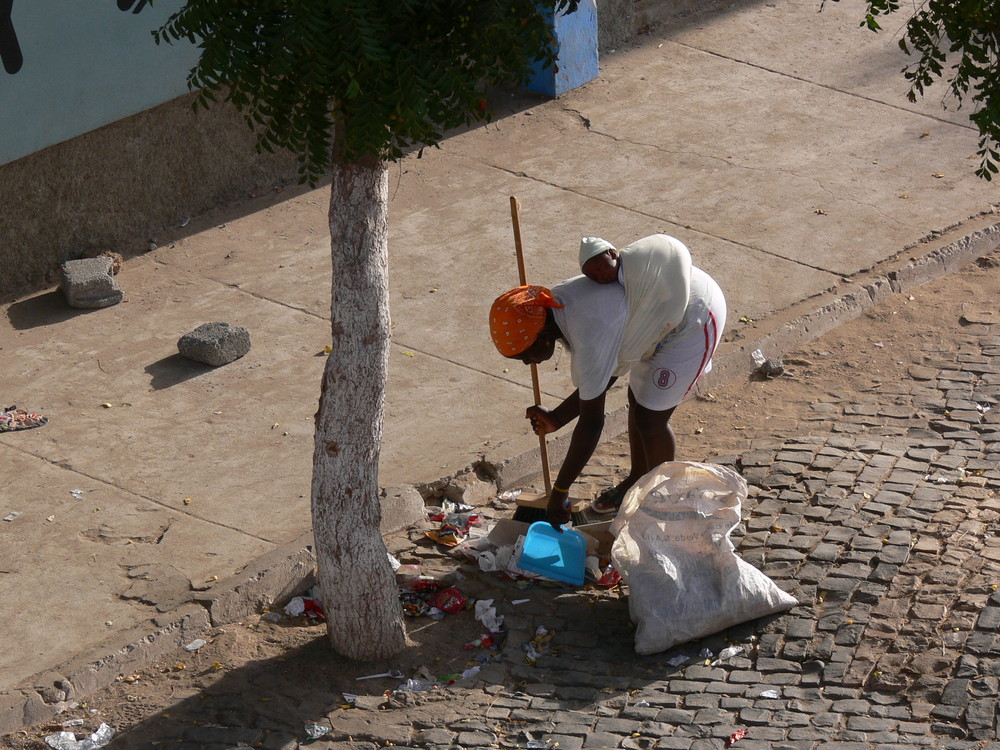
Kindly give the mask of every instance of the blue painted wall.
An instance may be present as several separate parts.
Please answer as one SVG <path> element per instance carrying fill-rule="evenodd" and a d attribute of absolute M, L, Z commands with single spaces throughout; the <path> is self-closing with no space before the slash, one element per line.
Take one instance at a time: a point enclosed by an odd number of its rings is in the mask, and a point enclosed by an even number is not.
<path fill-rule="evenodd" d="M 598 26 L 596 0 L 580 0 L 578 8 L 574 13 L 556 15 L 554 23 L 558 60 L 556 68 L 543 68 L 536 64 L 536 72 L 527 85 L 528 89 L 552 96 L 556 96 L 580 86 L 596 77 L 599 73 L 598 48 Z"/>
<path fill-rule="evenodd" d="M 0 164 L 6 163 L 46 147 L 155 106 L 187 92 L 186 75 L 199 58 L 196 46 L 186 43 L 156 46 L 150 34 L 184 3 L 180 0 L 157 0 L 154 8 L 145 0 L 0 0 Z"/>

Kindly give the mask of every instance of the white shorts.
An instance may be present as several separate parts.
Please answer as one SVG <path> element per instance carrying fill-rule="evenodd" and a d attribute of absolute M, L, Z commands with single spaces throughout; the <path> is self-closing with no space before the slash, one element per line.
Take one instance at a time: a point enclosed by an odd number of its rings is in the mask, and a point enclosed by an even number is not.
<path fill-rule="evenodd" d="M 629 371 L 629 387 L 639 405 L 655 411 L 663 411 L 676 407 L 689 395 L 698 379 L 712 368 L 712 357 L 720 340 L 726 324 L 727 308 L 723 294 L 715 282 L 711 280 L 712 291 L 709 302 L 694 301 L 682 325 L 685 330 L 668 336 L 650 359 L 637 362 Z"/>

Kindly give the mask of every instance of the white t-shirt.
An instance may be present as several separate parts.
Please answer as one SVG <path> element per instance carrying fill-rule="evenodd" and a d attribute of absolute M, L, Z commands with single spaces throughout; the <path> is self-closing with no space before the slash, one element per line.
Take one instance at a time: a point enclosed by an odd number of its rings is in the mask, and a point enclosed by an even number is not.
<path fill-rule="evenodd" d="M 615 371 L 628 311 L 624 290 L 620 284 L 599 284 L 581 275 L 559 283 L 552 288 L 552 295 L 565 307 L 553 309 L 555 320 L 571 353 L 571 375 L 573 384 L 579 391 L 580 399 L 592 400 L 604 392 Z"/>
<path fill-rule="evenodd" d="M 592 400 L 605 391 L 610 380 L 629 371 L 635 362 L 619 362 L 619 356 L 629 311 L 623 286 L 619 283 L 599 284 L 581 275 L 557 284 L 551 293 L 565 307 L 553 309 L 553 313 L 570 351 L 572 360 L 571 371 L 572 381 L 582 400 Z M 677 346 L 692 337 L 703 338 L 707 313 L 718 285 L 703 271 L 691 265 L 689 302 L 681 322 L 667 334 L 651 355 L 660 350 Z"/>

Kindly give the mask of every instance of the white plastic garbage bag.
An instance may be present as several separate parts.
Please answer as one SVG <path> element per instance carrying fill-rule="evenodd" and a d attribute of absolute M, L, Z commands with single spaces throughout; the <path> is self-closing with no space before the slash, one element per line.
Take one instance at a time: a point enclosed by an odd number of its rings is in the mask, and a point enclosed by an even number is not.
<path fill-rule="evenodd" d="M 629 586 L 630 619 L 636 624 L 635 651 L 642 655 L 655 653 L 753 619 L 789 609 L 799 603 L 758 570 L 736 556 L 730 535 L 741 519 L 741 505 L 747 494 L 746 480 L 729 467 L 689 462 L 665 462 L 641 478 L 626 496 L 610 530 L 616 537 L 612 550 L 612 561 Z"/>

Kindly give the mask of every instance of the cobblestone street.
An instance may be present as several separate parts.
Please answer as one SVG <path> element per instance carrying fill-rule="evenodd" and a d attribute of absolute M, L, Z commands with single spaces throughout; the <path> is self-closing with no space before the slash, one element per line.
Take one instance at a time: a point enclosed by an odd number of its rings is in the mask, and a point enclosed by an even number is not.
<path fill-rule="evenodd" d="M 934 345 L 918 344 L 921 319 L 911 319 L 894 352 L 901 376 L 869 377 L 870 386 L 817 392 L 776 429 L 761 421 L 716 440 L 707 428 L 688 452 L 718 450 L 684 457 L 734 466 L 751 486 L 736 551 L 802 602 L 791 611 L 646 657 L 634 655 L 626 596 L 614 590 L 519 587 L 513 582 L 468 572 L 461 587 L 479 598 L 493 598 L 510 634 L 496 660 L 484 665 L 473 686 L 382 696 L 379 685 L 348 707 L 341 693 L 362 683 L 330 680 L 328 669 L 358 669 L 335 663 L 315 629 L 301 630 L 295 647 L 221 672 L 210 668 L 211 654 L 186 655 L 199 675 L 164 706 L 143 705 L 124 682 L 93 697 L 91 711 L 134 703 L 135 725 L 118 734 L 111 748 L 227 748 L 253 746 L 269 750 L 517 747 L 706 750 L 736 745 L 740 750 L 904 750 L 908 748 L 999 748 L 997 711 L 1000 692 L 1000 535 L 1000 322 L 981 306 L 955 315 L 947 336 Z M 623 437 L 602 446 L 587 480 L 594 489 L 611 484 L 628 451 Z M 390 545 L 403 562 L 456 567 L 416 531 Z M 529 665 L 521 648 L 540 624 L 555 632 L 550 649 Z M 996 289 L 997 267 L 964 270 L 984 292 Z M 256 623 L 254 636 L 288 649 L 277 625 Z M 5 738 L 12 747 L 41 747 L 39 733 Z M 308 741 L 302 727 L 315 721 L 332 728 L 323 738 Z M 744 384 L 735 383 L 706 398 L 727 404 Z M 700 421 L 701 407 L 691 406 L 684 431 Z M 853 325 L 855 342 L 866 341 L 864 318 Z M 742 647 L 735 656 L 719 657 L 726 646 Z M 822 356 L 826 343 L 820 338 L 811 349 Z M 802 369 L 815 363 L 790 357 Z"/>

